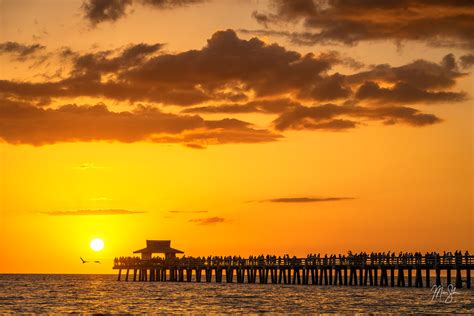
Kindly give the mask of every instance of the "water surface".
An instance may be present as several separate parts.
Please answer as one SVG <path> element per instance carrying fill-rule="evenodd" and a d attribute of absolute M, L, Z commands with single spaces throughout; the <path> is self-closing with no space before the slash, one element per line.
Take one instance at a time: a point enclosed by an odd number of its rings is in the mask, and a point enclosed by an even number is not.
<path fill-rule="evenodd" d="M 0 275 L 0 313 L 149 313 L 217 312 L 240 313 L 295 313 L 371 312 L 428 313 L 474 313 L 473 297 L 474 290 L 457 289 L 452 303 L 432 302 L 429 288 L 395 288 L 332 286 L 252 284 L 200 283 L 116 282 L 116 275 Z"/>

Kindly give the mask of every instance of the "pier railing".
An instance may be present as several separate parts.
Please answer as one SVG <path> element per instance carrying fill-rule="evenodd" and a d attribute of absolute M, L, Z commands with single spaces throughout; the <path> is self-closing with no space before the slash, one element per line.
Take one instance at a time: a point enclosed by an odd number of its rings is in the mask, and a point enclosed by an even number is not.
<path fill-rule="evenodd" d="M 456 266 L 469 265 L 474 265 L 474 256 L 466 256 L 438 256 L 404 257 L 369 257 L 363 258 L 359 257 L 331 258 L 318 257 L 312 258 L 239 258 L 224 259 L 216 258 L 192 258 L 166 259 L 156 258 L 145 260 L 130 257 L 116 260 L 114 264 L 114 269 L 139 267 L 168 266 L 184 267 L 209 266 L 236 266 L 245 267 L 249 266 L 260 267 L 300 266 L 298 267 L 311 266 L 357 266 L 404 265 L 418 265 L 427 266 L 450 265 Z"/>
<path fill-rule="evenodd" d="M 129 280 L 130 270 L 133 274 L 133 281 L 180 282 L 201 282 L 204 271 L 205 282 L 222 282 L 224 276 L 227 283 L 232 283 L 235 275 L 238 283 L 257 283 L 257 276 L 260 284 L 267 284 L 270 276 L 270 282 L 274 284 L 349 285 L 376 286 L 387 286 L 412 287 L 430 287 L 431 281 L 430 273 L 433 269 L 435 273 L 435 282 L 437 286 L 441 285 L 441 271 L 445 272 L 447 284 L 452 284 L 451 273 L 455 270 L 455 287 L 460 288 L 465 284 L 467 288 L 471 288 L 471 271 L 474 267 L 474 256 L 466 255 L 449 256 L 431 255 L 422 256 L 418 255 L 412 256 L 357 256 L 325 257 L 309 256 L 305 258 L 273 257 L 275 256 L 245 258 L 233 257 L 183 258 L 167 259 L 153 258 L 149 260 L 142 260 L 136 257 L 116 258 L 114 268 L 119 270 L 118 278 L 120 282 L 123 269 L 125 273 L 125 281 Z M 424 283 L 422 276 L 423 270 L 425 275 Z"/>

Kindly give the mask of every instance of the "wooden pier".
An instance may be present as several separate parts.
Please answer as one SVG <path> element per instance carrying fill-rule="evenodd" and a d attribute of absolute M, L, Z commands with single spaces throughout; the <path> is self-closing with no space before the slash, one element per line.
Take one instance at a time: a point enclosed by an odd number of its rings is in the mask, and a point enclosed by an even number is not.
<path fill-rule="evenodd" d="M 471 288 L 471 271 L 474 266 L 474 256 L 464 256 L 435 258 L 425 256 L 410 259 L 395 257 L 378 259 L 364 258 L 363 260 L 355 258 L 274 258 L 268 259 L 264 258 L 217 260 L 212 259 L 186 258 L 151 259 L 145 260 L 131 258 L 130 262 L 121 262 L 117 260 L 113 268 L 118 270 L 118 280 L 133 281 L 164 282 L 209 282 L 277 284 L 320 285 L 355 286 L 428 287 L 442 284 L 441 274 L 446 275 L 446 284 L 452 284 L 459 288 Z M 430 280 L 434 276 L 434 281 Z"/>

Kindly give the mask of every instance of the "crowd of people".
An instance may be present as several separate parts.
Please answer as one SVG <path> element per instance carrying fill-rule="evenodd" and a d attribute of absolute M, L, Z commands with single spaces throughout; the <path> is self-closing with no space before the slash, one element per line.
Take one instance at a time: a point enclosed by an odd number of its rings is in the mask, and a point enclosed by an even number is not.
<path fill-rule="evenodd" d="M 284 266 L 307 265 L 339 265 L 396 264 L 468 264 L 471 256 L 467 250 L 464 254 L 460 251 L 439 253 L 435 252 L 428 252 L 424 254 L 420 252 L 400 252 L 397 254 L 394 252 L 372 252 L 369 254 L 365 252 L 355 253 L 349 251 L 347 255 L 335 254 L 321 256 L 320 254 L 310 254 L 303 258 L 291 257 L 287 254 L 282 256 L 268 255 L 251 256 L 244 258 L 236 256 L 180 257 L 164 258 L 160 257 L 156 257 L 146 260 L 136 257 L 119 257 L 114 259 L 114 266 L 120 266 L 159 265 L 194 266 L 214 266 L 218 265 L 225 266 Z"/>
<path fill-rule="evenodd" d="M 311 264 L 349 264 L 353 263 L 374 264 L 420 264 L 424 263 L 429 264 L 455 264 L 468 263 L 470 255 L 467 250 L 463 255 L 462 251 L 448 252 L 444 251 L 443 254 L 436 252 L 428 252 L 424 254 L 420 252 L 400 252 L 397 254 L 394 252 L 372 252 L 369 254 L 365 252 L 357 253 L 352 253 L 350 250 L 347 255 L 333 255 L 321 257 L 320 254 L 309 254 L 305 260 Z"/>

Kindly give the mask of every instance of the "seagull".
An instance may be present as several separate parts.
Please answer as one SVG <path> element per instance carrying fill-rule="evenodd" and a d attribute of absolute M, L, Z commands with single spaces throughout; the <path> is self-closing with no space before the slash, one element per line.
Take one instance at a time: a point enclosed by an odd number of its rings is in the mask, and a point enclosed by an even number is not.
<path fill-rule="evenodd" d="M 97 260 L 93 261 L 88 261 L 84 260 L 81 256 L 80 259 L 84 265 L 84 263 L 90 263 L 91 262 L 95 263 L 100 264 L 101 262 Z"/>

